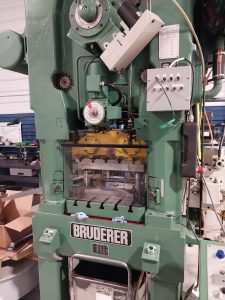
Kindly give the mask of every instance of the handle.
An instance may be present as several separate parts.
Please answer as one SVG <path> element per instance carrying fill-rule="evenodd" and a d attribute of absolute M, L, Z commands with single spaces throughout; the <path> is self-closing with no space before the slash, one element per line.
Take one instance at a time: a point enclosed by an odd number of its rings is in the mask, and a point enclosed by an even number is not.
<path fill-rule="evenodd" d="M 109 259 L 110 258 L 105 258 L 97 257 L 81 254 L 75 254 L 71 257 L 70 262 L 70 268 L 72 271 L 73 267 L 73 259 L 76 259 L 90 261 L 103 264 L 108 264 L 113 265 L 119 267 L 125 268 L 127 270 L 128 276 L 128 299 L 131 299 L 132 297 L 132 274 L 130 269 L 127 263 L 121 261 Z"/>

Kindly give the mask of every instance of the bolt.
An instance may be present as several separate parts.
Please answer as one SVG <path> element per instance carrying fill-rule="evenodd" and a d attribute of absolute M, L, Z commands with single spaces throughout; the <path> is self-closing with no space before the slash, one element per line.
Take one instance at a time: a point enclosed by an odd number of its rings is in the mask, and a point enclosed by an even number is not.
<path fill-rule="evenodd" d="M 44 237 L 46 238 L 50 238 L 52 235 L 52 231 L 50 231 L 46 230 L 44 233 Z"/>
<path fill-rule="evenodd" d="M 60 190 L 62 190 L 60 185 L 56 185 L 55 188 L 55 192 L 58 193 L 62 191 Z"/>
<path fill-rule="evenodd" d="M 85 11 L 83 12 L 87 11 L 87 6 L 83 6 L 82 11 Z"/>
<path fill-rule="evenodd" d="M 154 255 L 156 251 L 156 247 L 150 245 L 150 247 L 149 245 L 146 249 L 146 253 L 150 255 Z"/>

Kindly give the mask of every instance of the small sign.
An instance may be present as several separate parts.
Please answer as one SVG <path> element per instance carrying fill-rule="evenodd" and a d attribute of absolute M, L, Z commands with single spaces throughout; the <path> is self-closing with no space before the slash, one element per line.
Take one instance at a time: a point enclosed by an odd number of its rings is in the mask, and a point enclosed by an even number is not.
<path fill-rule="evenodd" d="M 109 244 L 113 244 L 123 246 L 131 246 L 132 244 L 132 231 L 128 230 L 123 230 L 115 228 L 111 228 L 98 226 L 82 224 L 75 223 L 71 223 L 71 236 L 78 239 L 88 240 L 93 241 L 100 242 L 104 242 Z"/>
<path fill-rule="evenodd" d="M 96 254 L 105 256 L 109 256 L 109 249 L 108 245 L 104 244 L 99 244 L 93 243 L 92 246 L 92 250 L 93 254 Z"/>
<path fill-rule="evenodd" d="M 180 37 L 180 27 L 179 23 L 174 25 L 164 26 L 160 29 L 159 36 L 159 59 L 174 59 L 179 57 Z"/>

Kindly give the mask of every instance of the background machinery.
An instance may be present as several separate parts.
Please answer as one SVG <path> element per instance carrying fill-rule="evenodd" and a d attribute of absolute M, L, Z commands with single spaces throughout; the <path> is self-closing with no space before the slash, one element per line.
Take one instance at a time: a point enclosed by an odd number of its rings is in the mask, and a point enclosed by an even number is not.
<path fill-rule="evenodd" d="M 184 277 L 185 245 L 201 244 L 202 240 L 196 234 L 190 221 L 189 208 L 182 210 L 182 178 L 196 178 L 196 169 L 200 174 L 200 190 L 203 191 L 204 143 L 200 128 L 205 110 L 205 102 L 216 96 L 221 89 L 224 76 L 224 20 L 225 1 L 142 0 L 30 0 L 26 2 L 26 29 L 23 37 L 12 31 L 0 33 L 0 67 L 29 74 L 31 106 L 35 113 L 37 133 L 41 151 L 43 194 L 44 201 L 33 219 L 34 241 L 39 260 L 41 300 L 83 299 L 109 300 L 130 299 L 181 300 Z M 202 285 L 202 299 L 217 299 L 224 296 L 223 284 L 208 294 L 206 288 L 208 279 L 199 278 Z M 213 88 L 206 93 L 206 73 L 209 66 L 213 67 Z M 202 197 L 195 220 L 202 223 Z M 220 225 L 219 236 L 224 229 Z"/>

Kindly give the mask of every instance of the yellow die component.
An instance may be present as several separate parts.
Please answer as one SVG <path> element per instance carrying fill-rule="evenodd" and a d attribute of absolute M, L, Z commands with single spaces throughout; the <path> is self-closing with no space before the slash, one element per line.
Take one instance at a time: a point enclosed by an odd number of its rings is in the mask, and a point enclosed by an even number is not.
<path fill-rule="evenodd" d="M 124 132 L 111 130 L 112 131 L 103 131 L 98 133 L 94 133 L 88 134 L 81 138 L 78 142 L 80 144 L 92 144 L 97 146 L 95 147 L 85 147 L 81 148 L 73 147 L 72 152 L 73 159 L 81 157 L 86 157 L 93 158 L 93 156 L 108 157 L 116 157 L 114 158 L 123 157 L 126 159 L 130 160 L 134 158 L 139 159 L 144 162 L 146 161 L 147 157 L 147 150 L 138 148 L 112 148 L 100 147 L 105 144 L 114 145 L 128 145 L 128 133 Z M 133 140 L 132 143 L 134 145 L 143 145 L 146 144 L 142 141 Z"/>

